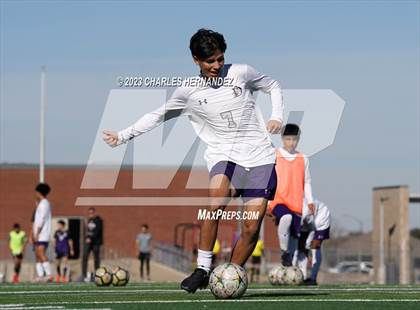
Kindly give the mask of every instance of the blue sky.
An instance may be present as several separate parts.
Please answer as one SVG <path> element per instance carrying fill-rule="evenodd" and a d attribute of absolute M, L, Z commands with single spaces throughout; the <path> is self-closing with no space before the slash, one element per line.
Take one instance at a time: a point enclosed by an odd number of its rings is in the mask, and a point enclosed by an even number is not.
<path fill-rule="evenodd" d="M 192 63 L 188 48 L 189 37 L 200 27 L 212 28 L 224 34 L 228 44 L 227 62 L 249 64 L 279 80 L 285 89 L 332 89 L 347 102 L 334 144 L 311 158 L 315 194 L 336 210 L 336 221 L 349 229 L 357 229 L 357 222 L 347 222 L 343 215 L 354 211 L 368 229 L 371 225 L 371 187 L 384 185 L 407 184 L 415 192 L 420 192 L 419 169 L 420 147 L 419 108 L 419 1 L 363 1 L 229 2 L 216 1 L 199 3 L 192 2 L 72 1 L 1 1 L 0 31 L 1 89 L 0 162 L 23 162 L 34 163 L 38 161 L 39 79 L 41 64 L 47 64 L 47 163 L 86 164 L 110 89 L 115 88 L 115 78 L 119 75 L 163 76 L 196 74 L 196 68 Z M 412 206 L 412 225 L 420 226 L 420 207 Z M 169 159 L 161 164 L 172 164 Z"/>

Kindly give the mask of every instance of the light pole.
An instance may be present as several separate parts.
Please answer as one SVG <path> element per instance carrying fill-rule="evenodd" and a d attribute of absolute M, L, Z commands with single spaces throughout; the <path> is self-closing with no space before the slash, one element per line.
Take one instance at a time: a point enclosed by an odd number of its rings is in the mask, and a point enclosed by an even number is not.
<path fill-rule="evenodd" d="M 47 66 L 43 65 L 41 71 L 41 82 L 40 115 L 40 150 L 39 173 L 39 182 L 43 183 L 45 180 L 45 83 L 46 71 L 46 67 Z"/>
<path fill-rule="evenodd" d="M 384 207 L 383 202 L 387 201 L 390 198 L 380 197 L 380 201 L 379 210 L 380 219 L 379 244 L 379 262 L 378 279 L 378 283 L 381 284 L 386 284 L 386 268 L 385 264 L 384 245 Z"/>

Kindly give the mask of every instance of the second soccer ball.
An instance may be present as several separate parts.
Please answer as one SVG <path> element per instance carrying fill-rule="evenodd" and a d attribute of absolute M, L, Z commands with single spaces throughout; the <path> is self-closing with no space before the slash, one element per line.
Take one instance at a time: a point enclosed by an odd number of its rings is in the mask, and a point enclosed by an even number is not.
<path fill-rule="evenodd" d="M 126 286 L 129 281 L 129 272 L 126 270 L 120 267 L 117 267 L 113 269 L 112 274 L 112 284 L 115 286 Z"/>

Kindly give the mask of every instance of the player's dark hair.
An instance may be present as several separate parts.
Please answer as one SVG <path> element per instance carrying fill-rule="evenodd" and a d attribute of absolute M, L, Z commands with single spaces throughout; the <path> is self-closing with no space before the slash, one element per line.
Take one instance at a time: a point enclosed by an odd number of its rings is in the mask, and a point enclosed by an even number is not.
<path fill-rule="evenodd" d="M 191 37 L 190 41 L 190 45 L 189 47 L 192 54 L 194 56 L 201 60 L 203 60 L 213 55 L 218 50 L 224 53 L 227 47 L 225 40 L 222 34 L 208 29 L 201 28 Z"/>
<path fill-rule="evenodd" d="M 87 210 L 90 211 L 94 211 L 94 213 L 96 209 L 93 207 L 91 207 Z"/>
<path fill-rule="evenodd" d="M 299 136 L 300 134 L 300 129 L 298 125 L 289 123 L 290 124 L 285 124 L 287 125 L 283 128 L 283 132 L 282 135 L 285 136 Z"/>
<path fill-rule="evenodd" d="M 146 224 L 144 224 L 141 226 L 147 229 L 149 229 L 149 226 Z"/>
<path fill-rule="evenodd" d="M 45 183 L 40 183 L 36 186 L 35 191 L 38 192 L 45 197 L 50 193 L 51 189 L 49 185 Z"/>
<path fill-rule="evenodd" d="M 19 223 L 15 223 L 13 226 L 14 229 L 20 229 L 20 224 Z"/>
<path fill-rule="evenodd" d="M 59 224 L 63 225 L 61 226 L 66 226 L 66 225 L 65 221 L 61 220 L 59 220 L 58 223 Z"/>

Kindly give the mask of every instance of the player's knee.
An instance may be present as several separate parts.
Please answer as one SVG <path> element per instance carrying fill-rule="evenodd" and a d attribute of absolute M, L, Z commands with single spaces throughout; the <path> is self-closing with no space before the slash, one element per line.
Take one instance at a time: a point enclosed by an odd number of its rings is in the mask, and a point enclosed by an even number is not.
<path fill-rule="evenodd" d="M 285 226 L 290 225 L 291 225 L 292 220 L 292 216 L 291 214 L 288 214 L 284 215 L 280 218 L 279 225 Z"/>
<path fill-rule="evenodd" d="M 311 249 L 320 249 L 321 247 L 321 241 L 319 240 L 313 240 L 311 243 Z"/>
<path fill-rule="evenodd" d="M 249 239 L 253 240 L 258 238 L 258 221 L 245 221 L 243 225 L 242 234 L 243 237 Z"/>

